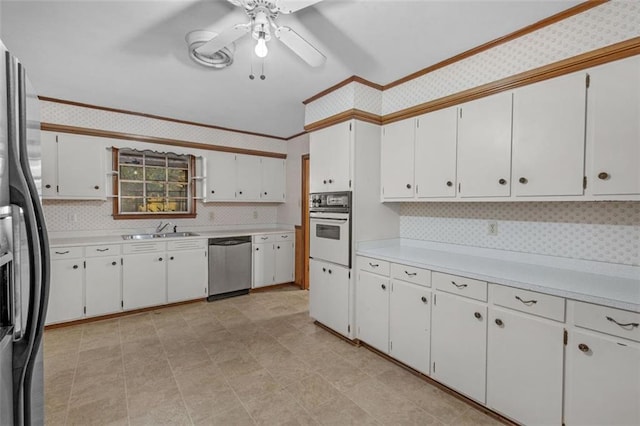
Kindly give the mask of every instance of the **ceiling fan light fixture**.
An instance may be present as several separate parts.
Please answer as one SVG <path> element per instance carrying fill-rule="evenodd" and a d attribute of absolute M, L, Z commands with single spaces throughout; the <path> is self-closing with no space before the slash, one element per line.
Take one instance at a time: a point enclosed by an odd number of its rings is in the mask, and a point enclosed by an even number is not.
<path fill-rule="evenodd" d="M 201 54 L 195 50 L 218 35 L 217 33 L 203 30 L 196 30 L 188 33 L 185 38 L 188 45 L 189 55 L 192 60 L 201 65 L 215 69 L 222 69 L 230 66 L 233 62 L 233 57 L 235 48 L 235 44 L 233 43 L 212 54 Z"/>
<path fill-rule="evenodd" d="M 268 49 L 266 44 L 265 33 L 261 31 L 254 50 L 256 55 L 261 58 L 262 58 L 266 57 L 268 53 Z"/>

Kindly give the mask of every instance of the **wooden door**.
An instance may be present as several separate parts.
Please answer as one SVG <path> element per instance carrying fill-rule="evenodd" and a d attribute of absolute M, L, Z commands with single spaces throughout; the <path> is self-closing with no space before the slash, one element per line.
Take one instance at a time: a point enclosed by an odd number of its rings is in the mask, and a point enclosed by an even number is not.
<path fill-rule="evenodd" d="M 302 218 L 301 218 L 303 237 L 303 243 L 300 248 L 303 253 L 303 264 L 302 289 L 309 289 L 309 262 L 310 232 L 309 215 L 309 203 L 310 181 L 309 177 L 310 169 L 310 156 L 308 154 L 302 156 L 302 198 Z"/>

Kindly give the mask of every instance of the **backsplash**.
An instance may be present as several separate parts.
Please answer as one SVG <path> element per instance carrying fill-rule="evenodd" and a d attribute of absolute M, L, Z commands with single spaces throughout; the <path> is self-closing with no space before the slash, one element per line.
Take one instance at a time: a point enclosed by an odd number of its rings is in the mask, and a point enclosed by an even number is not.
<path fill-rule="evenodd" d="M 535 202 L 475 203 L 401 203 L 400 238 L 424 240 L 472 246 L 621 264 L 640 266 L 640 202 Z M 497 221 L 498 234 L 494 236 L 488 235 L 488 221 Z"/>
<path fill-rule="evenodd" d="M 94 201 L 44 200 L 43 206 L 47 227 L 50 232 L 81 231 L 104 231 L 125 230 L 153 230 L 161 220 L 157 219 L 114 220 L 112 216 L 112 201 Z M 254 204 L 222 203 L 206 204 L 199 201 L 197 205 L 197 217 L 193 219 L 171 219 L 163 218 L 164 222 L 169 220 L 180 229 L 191 229 L 199 227 L 207 227 L 237 225 L 252 225 L 273 224 L 277 223 L 277 204 Z"/>

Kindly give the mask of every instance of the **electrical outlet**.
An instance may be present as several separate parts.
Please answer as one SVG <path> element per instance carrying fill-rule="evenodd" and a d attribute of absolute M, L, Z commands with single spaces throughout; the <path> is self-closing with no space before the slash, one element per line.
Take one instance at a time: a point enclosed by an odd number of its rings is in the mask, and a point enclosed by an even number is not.
<path fill-rule="evenodd" d="M 258 214 L 257 210 L 254 210 L 253 213 L 253 219 L 258 219 Z"/>
<path fill-rule="evenodd" d="M 493 236 L 497 236 L 498 234 L 498 226 L 496 221 L 489 221 L 488 224 L 488 235 Z"/>
<path fill-rule="evenodd" d="M 215 213 L 216 212 L 213 211 L 209 212 L 209 219 L 210 221 L 214 221 L 215 219 Z"/>

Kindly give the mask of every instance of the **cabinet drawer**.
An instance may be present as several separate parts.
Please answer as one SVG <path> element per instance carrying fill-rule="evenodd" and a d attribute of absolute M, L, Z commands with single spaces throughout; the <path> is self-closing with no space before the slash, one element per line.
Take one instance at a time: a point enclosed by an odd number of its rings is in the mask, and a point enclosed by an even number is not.
<path fill-rule="evenodd" d="M 386 276 L 389 276 L 389 268 L 390 270 L 389 262 L 371 258 L 363 257 L 358 257 L 358 268 L 361 270 L 370 272 Z"/>
<path fill-rule="evenodd" d="M 393 263 L 391 265 L 391 277 L 395 279 L 413 283 L 424 286 L 431 287 L 431 272 L 432 271 L 415 267 Z"/>
<path fill-rule="evenodd" d="M 65 259 L 78 258 L 83 257 L 84 253 L 82 247 L 58 247 L 50 249 L 50 255 L 52 260 Z"/>
<path fill-rule="evenodd" d="M 432 272 L 432 283 L 435 288 L 439 290 L 455 294 L 486 302 L 487 300 L 487 284 L 486 282 L 458 276 L 436 272 Z"/>
<path fill-rule="evenodd" d="M 276 240 L 278 236 L 277 234 L 264 234 L 260 235 L 255 235 L 254 234 L 252 243 L 263 243 L 272 242 L 276 241 Z"/>
<path fill-rule="evenodd" d="M 125 244 L 123 247 L 123 254 L 148 253 L 163 251 L 166 249 L 166 242 L 141 242 L 139 243 L 135 243 Z"/>
<path fill-rule="evenodd" d="M 573 321 L 576 326 L 594 330 L 613 335 L 640 342 L 640 313 L 636 313 L 628 311 L 583 302 L 571 301 L 574 305 L 573 314 Z"/>
<path fill-rule="evenodd" d="M 489 290 L 490 298 L 493 304 L 554 320 L 564 322 L 565 318 L 565 299 L 560 297 L 529 291 L 514 288 L 495 284 L 489 284 Z"/>
<path fill-rule="evenodd" d="M 87 246 L 85 249 L 86 257 L 97 257 L 115 255 L 119 255 L 121 252 L 121 245 L 117 244 L 105 244 L 99 245 Z"/>
<path fill-rule="evenodd" d="M 180 240 L 171 241 L 167 243 L 167 250 L 179 250 L 194 249 L 198 249 L 205 248 L 207 240 L 201 239 L 178 239 Z"/>
<path fill-rule="evenodd" d="M 294 240 L 295 236 L 295 234 L 293 233 L 283 233 L 281 234 L 274 234 L 275 236 L 275 241 L 287 241 Z"/>

